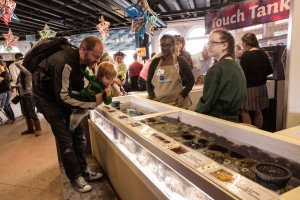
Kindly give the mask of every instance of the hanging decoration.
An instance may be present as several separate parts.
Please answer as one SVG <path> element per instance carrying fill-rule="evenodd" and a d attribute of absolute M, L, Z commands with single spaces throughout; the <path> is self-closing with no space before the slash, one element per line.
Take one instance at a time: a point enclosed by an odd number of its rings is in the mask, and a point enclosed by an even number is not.
<path fill-rule="evenodd" d="M 9 29 L 7 34 L 2 34 L 5 39 L 5 45 L 3 46 L 17 46 L 15 47 L 19 46 L 17 44 L 19 37 L 13 35 L 12 31 L 10 30 L 12 29 Z"/>
<path fill-rule="evenodd" d="M 16 6 L 16 3 L 12 0 L 0 0 L 0 20 L 2 20 L 7 26 L 11 20 L 18 21 L 20 20 L 18 18 L 13 12 Z"/>
<path fill-rule="evenodd" d="M 56 36 L 57 32 L 50 30 L 49 26 L 46 24 L 48 23 L 46 23 L 43 30 L 39 31 L 38 31 L 41 37 L 41 39 L 51 38 Z"/>
<path fill-rule="evenodd" d="M 144 12 L 148 10 L 149 8 L 149 6 L 147 0 L 138 0 L 137 4 L 138 2 L 138 4 Z"/>
<path fill-rule="evenodd" d="M 106 41 L 107 37 L 108 37 L 109 33 L 110 22 L 106 21 L 105 20 L 102 14 L 100 21 L 99 19 L 100 22 L 96 27 L 100 34 L 100 38 L 104 41 Z"/>
<path fill-rule="evenodd" d="M 130 6 L 125 9 L 131 19 L 135 19 L 137 17 L 142 17 L 144 13 L 144 12 L 138 3 L 137 3 L 135 4 L 134 4 Z"/>
<path fill-rule="evenodd" d="M 157 14 L 152 10 L 150 8 L 148 4 L 147 0 L 138 0 L 138 2 L 126 8 L 126 10 L 129 16 L 132 20 L 131 29 L 132 32 L 137 32 L 139 36 L 143 41 L 144 37 L 145 32 L 146 33 L 150 36 L 152 37 L 154 32 L 154 25 L 157 19 Z"/>

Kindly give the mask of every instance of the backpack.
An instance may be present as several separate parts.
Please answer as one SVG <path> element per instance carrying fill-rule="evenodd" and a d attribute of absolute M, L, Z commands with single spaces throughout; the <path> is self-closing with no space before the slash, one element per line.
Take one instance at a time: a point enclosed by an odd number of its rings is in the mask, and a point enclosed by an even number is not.
<path fill-rule="evenodd" d="M 61 50 L 67 45 L 72 46 L 68 41 L 67 39 L 63 38 L 57 38 L 53 37 L 55 38 L 49 38 L 43 39 L 40 41 L 32 48 L 27 52 L 25 56 L 22 64 L 26 69 L 32 73 L 34 72 L 36 68 L 44 59 Z"/>

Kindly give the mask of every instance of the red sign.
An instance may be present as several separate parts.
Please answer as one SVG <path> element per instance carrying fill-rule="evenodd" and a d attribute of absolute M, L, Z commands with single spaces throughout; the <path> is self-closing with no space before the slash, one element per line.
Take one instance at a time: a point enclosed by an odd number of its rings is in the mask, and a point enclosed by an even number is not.
<path fill-rule="evenodd" d="M 205 17 L 205 21 L 206 33 L 210 33 L 212 30 L 217 29 L 223 28 L 228 30 L 232 30 L 249 26 L 265 23 L 272 22 L 288 18 L 289 16 L 290 4 L 290 0 L 248 0 L 240 3 L 231 4 L 220 9 L 212 12 L 208 12 Z"/>

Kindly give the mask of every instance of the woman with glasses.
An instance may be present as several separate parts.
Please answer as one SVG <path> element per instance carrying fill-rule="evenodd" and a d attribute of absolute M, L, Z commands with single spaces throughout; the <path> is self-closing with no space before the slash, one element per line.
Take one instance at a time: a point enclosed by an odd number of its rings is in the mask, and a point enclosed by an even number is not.
<path fill-rule="evenodd" d="M 183 108 L 188 108 L 191 104 L 190 100 L 188 95 L 192 88 L 194 84 L 195 80 L 193 76 L 192 72 L 187 61 L 182 57 L 174 54 L 175 48 L 175 39 L 172 35 L 166 34 L 160 39 L 160 43 L 162 56 L 154 59 L 151 63 L 148 70 L 147 83 L 147 91 L 150 99 L 156 100 L 160 102 L 165 103 Z M 182 81 L 183 77 L 187 77 L 187 82 L 185 86 L 183 86 Z"/>
<path fill-rule="evenodd" d="M 269 75 L 273 72 L 272 67 L 270 63 L 268 55 L 265 51 L 260 48 L 255 34 L 251 33 L 246 33 L 242 38 L 242 44 L 245 51 L 241 57 L 240 62 L 245 74 L 247 82 L 247 96 L 245 101 L 242 107 L 241 113 L 242 121 L 248 124 L 253 124 L 249 114 L 251 111 L 253 114 L 253 123 L 257 128 L 261 129 L 263 125 L 263 117 L 261 111 L 269 106 L 268 94 L 266 84 L 268 74 Z"/>
<path fill-rule="evenodd" d="M 246 81 L 244 73 L 241 67 L 235 60 L 235 44 L 233 36 L 225 30 L 215 30 L 209 37 L 209 41 L 207 45 L 208 51 L 217 62 L 207 71 L 204 81 L 203 95 L 200 99 L 195 110 L 197 112 L 234 122 L 238 122 L 239 117 L 239 113 L 241 106 L 244 101 L 246 93 Z"/>

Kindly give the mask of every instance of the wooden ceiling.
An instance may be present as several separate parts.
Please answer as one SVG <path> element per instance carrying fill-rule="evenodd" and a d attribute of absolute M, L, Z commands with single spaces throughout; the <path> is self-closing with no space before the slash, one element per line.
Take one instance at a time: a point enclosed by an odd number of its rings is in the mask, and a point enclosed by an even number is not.
<path fill-rule="evenodd" d="M 110 28 L 119 28 L 130 27 L 131 23 L 131 20 L 125 10 L 125 8 L 137 2 L 137 0 L 13 0 L 17 3 L 14 12 L 19 19 L 19 22 L 11 21 L 7 27 L 1 20 L 0 25 L 0 40 L 3 40 L 2 33 L 7 33 L 9 28 L 12 30 L 13 34 L 20 37 L 20 40 L 24 40 L 26 35 L 36 35 L 37 39 L 39 38 L 38 32 L 44 28 L 45 23 L 47 23 L 51 30 L 56 31 L 58 36 L 66 36 L 70 35 L 96 31 L 96 25 L 99 24 L 99 18 L 103 15 L 106 21 L 109 21 L 111 24 Z M 155 28 L 165 28 L 167 23 L 170 21 L 179 20 L 187 20 L 194 18 L 203 17 L 207 11 L 217 9 L 225 5 L 236 2 L 240 0 L 148 0 L 148 4 L 152 10 L 159 14 L 159 18 L 155 25 Z"/>

